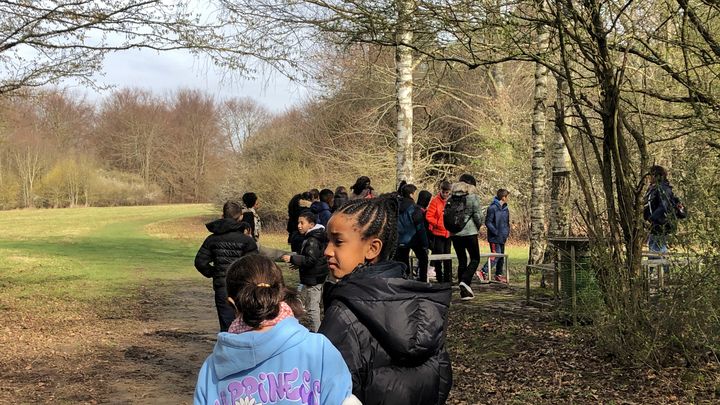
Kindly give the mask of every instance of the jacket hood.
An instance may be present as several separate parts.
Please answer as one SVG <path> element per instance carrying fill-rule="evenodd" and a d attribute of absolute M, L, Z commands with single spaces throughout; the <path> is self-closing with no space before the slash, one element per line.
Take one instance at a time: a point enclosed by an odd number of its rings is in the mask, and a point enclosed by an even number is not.
<path fill-rule="evenodd" d="M 402 197 L 399 204 L 399 211 L 402 212 L 406 210 L 411 206 L 415 204 L 414 200 L 413 199 L 406 197 Z"/>
<path fill-rule="evenodd" d="M 215 372 L 220 380 L 232 374 L 238 373 L 255 367 L 268 359 L 301 343 L 307 336 L 309 332 L 305 327 L 301 326 L 295 318 L 286 318 L 272 328 L 264 332 L 257 332 L 253 331 L 236 334 L 225 332 L 219 333 L 217 342 L 213 350 Z"/>
<path fill-rule="evenodd" d="M 449 284 L 433 284 L 403 279 L 405 265 L 397 262 L 386 262 L 378 264 L 360 267 L 342 280 L 330 292 L 330 300 L 337 299 L 344 303 L 368 329 L 390 356 L 397 360 L 411 364 L 420 364 L 437 352 L 444 341 L 444 330 L 451 298 L 451 289 Z"/>
<path fill-rule="evenodd" d="M 313 237 L 325 243 L 327 243 L 328 239 L 327 234 L 325 228 L 322 224 L 317 224 L 307 232 L 306 237 Z"/>
<path fill-rule="evenodd" d="M 494 197 L 493 200 L 492 204 L 497 206 L 498 208 L 502 209 L 508 206 L 507 205 L 507 204 L 501 201 L 496 197 Z"/>
<path fill-rule="evenodd" d="M 474 186 L 467 183 L 462 182 L 458 182 L 453 184 L 451 190 L 451 194 L 455 195 L 470 194 L 477 194 L 477 188 Z"/>
<path fill-rule="evenodd" d="M 212 221 L 206 224 L 206 228 L 213 234 L 223 234 L 231 232 L 240 230 L 240 223 L 234 219 L 230 218 L 222 218 L 217 220 Z"/>
<path fill-rule="evenodd" d="M 326 202 L 322 201 L 316 201 L 311 204 L 311 208 L 314 212 L 318 212 L 325 210 L 330 210 L 330 207 Z"/>

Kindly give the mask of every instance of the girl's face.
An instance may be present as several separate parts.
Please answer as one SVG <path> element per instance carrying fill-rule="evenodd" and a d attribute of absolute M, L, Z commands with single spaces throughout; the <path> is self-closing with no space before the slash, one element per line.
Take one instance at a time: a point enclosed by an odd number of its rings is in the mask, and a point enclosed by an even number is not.
<path fill-rule="evenodd" d="M 363 239 L 361 231 L 354 216 L 340 213 L 332 216 L 327 225 L 329 241 L 324 254 L 328 260 L 328 265 L 330 271 L 336 279 L 340 279 L 351 273 L 360 264 L 377 262 L 382 248 L 382 240 L 375 238 Z"/>

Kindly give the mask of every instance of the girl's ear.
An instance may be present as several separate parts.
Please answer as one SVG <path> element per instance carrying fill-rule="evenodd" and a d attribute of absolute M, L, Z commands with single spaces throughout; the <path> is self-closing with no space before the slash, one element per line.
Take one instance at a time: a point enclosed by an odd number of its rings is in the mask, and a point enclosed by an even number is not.
<path fill-rule="evenodd" d="M 374 262 L 379 256 L 383 246 L 383 241 L 378 238 L 374 238 L 368 242 L 365 254 L 365 262 Z"/>

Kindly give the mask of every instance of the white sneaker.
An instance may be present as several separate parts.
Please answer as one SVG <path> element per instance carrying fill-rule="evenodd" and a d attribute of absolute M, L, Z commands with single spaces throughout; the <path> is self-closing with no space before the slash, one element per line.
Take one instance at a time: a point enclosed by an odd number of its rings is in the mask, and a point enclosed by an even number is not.
<path fill-rule="evenodd" d="M 460 282 L 459 284 L 461 301 L 462 300 L 470 300 L 474 298 L 474 294 L 470 286 L 463 282 Z"/>

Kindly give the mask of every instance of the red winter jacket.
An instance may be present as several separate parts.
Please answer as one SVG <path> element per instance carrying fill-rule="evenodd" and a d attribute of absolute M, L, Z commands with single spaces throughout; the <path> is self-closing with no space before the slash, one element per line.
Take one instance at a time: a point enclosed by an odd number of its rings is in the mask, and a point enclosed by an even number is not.
<path fill-rule="evenodd" d="M 444 227 L 444 222 L 443 218 L 445 205 L 447 200 L 442 199 L 439 193 L 432 198 L 432 199 L 427 209 L 426 218 L 428 224 L 428 228 L 433 235 L 449 238 L 451 233 Z"/>

